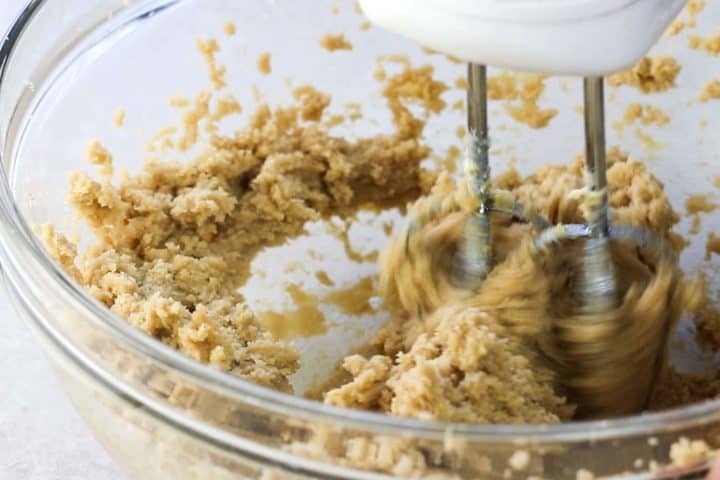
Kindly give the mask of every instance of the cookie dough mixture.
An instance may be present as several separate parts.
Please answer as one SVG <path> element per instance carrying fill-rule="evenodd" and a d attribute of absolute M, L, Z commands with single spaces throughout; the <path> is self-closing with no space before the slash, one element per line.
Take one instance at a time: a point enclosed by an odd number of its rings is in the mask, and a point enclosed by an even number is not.
<path fill-rule="evenodd" d="M 400 207 L 428 190 L 434 175 L 419 168 L 420 161 L 428 156 L 430 150 L 419 142 L 423 122 L 412 116 L 401 100 L 419 92 L 402 93 L 405 83 L 433 82 L 428 72 L 407 71 L 404 78 L 387 87 L 388 105 L 394 116 L 397 132 L 352 142 L 329 136 L 320 120 L 330 97 L 306 86 L 296 88 L 297 106 L 272 110 L 263 105 L 254 113 L 247 128 L 229 137 L 214 137 L 203 153 L 189 163 L 149 161 L 141 172 L 113 182 L 112 155 L 95 140 L 88 149 L 88 160 L 100 168 L 97 180 L 83 173 L 71 173 L 68 201 L 96 235 L 96 244 L 79 254 L 76 244 L 47 224 L 40 231 L 49 250 L 77 282 L 110 309 L 154 337 L 196 359 L 258 383 L 289 392 L 288 376 L 299 368 L 296 348 L 273 337 L 244 303 L 237 289 L 249 278 L 251 260 L 261 249 L 277 245 L 303 233 L 305 223 L 335 215 L 345 217 L 364 207 Z M 189 109 L 179 147 L 184 150 L 197 140 L 198 123 L 202 120 L 213 126 L 217 117 L 208 106 L 210 93 L 203 92 Z"/>
<path fill-rule="evenodd" d="M 569 312 L 573 247 L 547 255 L 534 251 L 530 229 L 507 218 L 495 218 L 493 255 L 496 265 L 477 294 L 454 287 L 451 278 L 452 259 L 466 216 L 458 211 L 445 211 L 431 219 L 428 212 L 441 211 L 463 192 L 450 179 L 441 176 L 430 195 L 417 201 L 409 213 L 422 226 L 407 238 L 401 236 L 390 243 L 380 263 L 381 292 L 395 315 L 374 342 L 369 356 L 349 356 L 343 366 L 353 379 L 327 392 L 324 399 L 331 404 L 377 410 L 398 415 L 469 422 L 554 422 L 568 419 L 579 412 L 584 417 L 632 413 L 644 409 L 658 351 L 665 342 L 666 327 L 674 324 L 681 313 L 696 310 L 704 298 L 700 282 L 685 281 L 676 264 L 669 258 L 644 258 L 633 243 L 615 243 L 614 256 L 624 303 L 609 316 L 625 319 L 603 341 L 610 342 L 601 373 L 574 372 L 573 338 L 562 338 L 564 326 L 584 321 Z M 645 228 L 680 248 L 683 242 L 670 231 L 678 220 L 660 184 L 642 164 L 613 149 L 609 157 L 609 200 L 615 222 Z M 513 171 L 495 180 L 496 187 L 504 188 L 526 205 L 533 205 L 553 223 L 582 223 L 582 203 L 575 194 L 582 186 L 582 163 L 580 158 L 568 166 L 548 167 L 523 180 Z M 587 331 L 571 330 L 573 335 L 595 335 L 592 325 Z M 574 394 L 568 402 L 558 391 Z M 544 353 L 544 362 L 535 351 Z M 580 404 L 578 412 L 571 403 Z"/>
<path fill-rule="evenodd" d="M 533 251 L 528 227 L 501 216 L 494 219 L 494 270 L 478 293 L 455 289 L 448 273 L 464 219 L 460 209 L 468 195 L 449 178 L 420 167 L 431 151 L 421 143 L 425 117 L 445 108 L 441 95 L 447 86 L 432 79 L 432 67 L 404 67 L 400 73 L 387 78 L 383 93 L 396 125 L 393 133 L 351 141 L 329 135 L 322 121 L 330 97 L 304 85 L 294 95 L 299 104 L 285 108 L 258 107 L 245 128 L 229 136 L 215 135 L 202 153 L 189 163 L 151 160 L 139 173 L 113 179 L 112 155 L 94 142 L 88 156 L 99 168 L 97 179 L 82 173 L 71 174 L 68 200 L 96 237 L 93 245 L 83 251 L 48 224 L 40 232 L 50 252 L 75 280 L 111 310 L 154 337 L 196 359 L 233 374 L 285 392 L 292 391 L 287 377 L 298 369 L 297 349 L 267 332 L 236 290 L 248 279 L 252 259 L 261 249 L 277 246 L 303 233 L 306 222 L 337 216 L 350 217 L 360 209 L 401 208 L 413 201 L 409 214 L 420 226 L 412 236 L 391 239 L 379 265 L 381 292 L 392 319 L 363 353 L 348 356 L 320 396 L 329 404 L 419 418 L 474 422 L 557 422 L 574 418 L 577 402 L 593 414 L 592 398 L 568 398 L 579 380 L 565 366 L 564 350 L 553 345 L 549 332 L 574 319 L 566 312 L 570 255 L 540 255 Z M 602 391 L 607 384 L 630 383 L 629 389 L 612 389 L 613 414 L 637 411 L 644 382 L 626 382 L 621 369 L 632 358 L 642 379 L 652 380 L 653 358 L 664 343 L 666 325 L 672 325 L 682 312 L 695 310 L 703 297 L 700 284 L 683 280 L 677 265 L 668 259 L 647 257 L 631 244 L 614 244 L 614 259 L 621 273 L 622 304 L 614 314 L 628 319 L 611 337 L 625 346 L 608 357 L 608 376 L 591 378 Z M 616 222 L 648 229 L 680 248 L 671 228 L 679 221 L 660 185 L 643 164 L 617 151 L 610 152 L 609 202 Z M 579 159 L 567 165 L 545 167 L 526 179 L 511 171 L 495 179 L 495 183 L 554 222 L 583 222 L 582 195 L 570 194 L 582 187 L 582 165 Z M 199 122 L 214 132 L 208 94 L 200 96 L 202 108 L 189 105 L 182 145 L 196 142 Z M 419 115 L 408 107 L 411 102 L 425 111 Z M 678 379 L 670 369 L 667 378 Z"/>

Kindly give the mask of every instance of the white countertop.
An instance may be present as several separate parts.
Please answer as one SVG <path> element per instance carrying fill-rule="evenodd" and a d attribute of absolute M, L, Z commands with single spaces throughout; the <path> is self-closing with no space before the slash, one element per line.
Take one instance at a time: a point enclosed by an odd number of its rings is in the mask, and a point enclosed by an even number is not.
<path fill-rule="evenodd" d="M 3 325 L 3 334 L 0 338 L 0 398 L 0 479 L 17 480 L 118 480 L 123 478 L 109 456 L 94 439 L 55 379 L 48 363 L 35 343 L 34 338 L 10 305 L 3 290 L 0 294 L 0 315 Z M 0 30 L 3 34 L 27 0 L 0 0 Z"/>

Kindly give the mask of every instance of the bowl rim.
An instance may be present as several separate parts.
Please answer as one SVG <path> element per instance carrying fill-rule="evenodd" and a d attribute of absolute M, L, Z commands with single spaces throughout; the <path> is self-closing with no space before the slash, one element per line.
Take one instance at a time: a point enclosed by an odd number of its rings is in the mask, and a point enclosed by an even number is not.
<path fill-rule="evenodd" d="M 556 424 L 477 424 L 423 420 L 331 406 L 312 400 L 279 392 L 218 370 L 191 358 L 151 337 L 108 309 L 73 281 L 69 276 L 49 255 L 22 214 L 15 200 L 4 162 L 0 162 L 0 218 L 4 228 L 0 228 L 0 246 L 4 251 L 6 261 L 13 263 L 16 269 L 3 268 L 11 282 L 14 271 L 23 272 L 23 265 L 16 264 L 20 252 L 25 256 L 30 256 L 34 265 L 50 278 L 56 281 L 73 308 L 79 308 L 84 320 L 88 319 L 105 334 L 136 352 L 202 385 L 245 402 L 254 404 L 272 413 L 297 418 L 315 419 L 382 432 L 403 433 L 412 432 L 416 437 L 443 438 L 450 432 L 456 437 L 474 441 L 513 442 L 582 441 L 614 438 L 618 436 L 647 435 L 672 427 L 709 421 L 714 417 L 720 417 L 720 398 L 677 408 L 610 419 L 575 421 Z M 30 0 L 13 22 L 5 37 L 0 42 L 0 88 L 5 83 L 9 63 L 18 42 L 33 18 L 49 0 Z M 142 0 L 121 8 L 143 9 L 154 0 Z M 155 0 L 156 4 L 183 4 L 186 0 Z M 4 145 L 6 132 L 0 131 L 0 144 Z"/>

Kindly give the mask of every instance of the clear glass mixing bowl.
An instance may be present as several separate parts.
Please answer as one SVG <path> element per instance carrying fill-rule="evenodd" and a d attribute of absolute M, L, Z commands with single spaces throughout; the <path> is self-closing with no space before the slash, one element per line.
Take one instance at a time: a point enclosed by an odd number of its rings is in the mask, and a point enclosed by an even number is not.
<path fill-rule="evenodd" d="M 438 55 L 429 55 L 416 45 L 374 28 L 360 29 L 363 20 L 350 2 L 311 0 L 137 0 L 133 1 L 35 0 L 22 12 L 0 48 L 0 154 L 2 158 L 0 210 L 3 277 L 17 310 L 37 333 L 69 395 L 98 438 L 132 479 L 248 478 L 378 478 L 421 474 L 409 464 L 425 463 L 423 475 L 441 478 L 575 478 L 577 469 L 584 468 L 600 477 L 653 478 L 648 460 L 667 461 L 669 445 L 683 435 L 720 444 L 720 400 L 680 409 L 619 419 L 548 426 L 471 425 L 421 421 L 335 408 L 263 388 L 204 366 L 164 346 L 113 315 L 76 286 L 50 258 L 32 233 L 32 225 L 53 222 L 60 227 L 70 214 L 64 201 L 67 171 L 88 169 L 83 154 L 88 139 L 99 138 L 112 149 L 119 169 L 138 170 L 145 155 L 144 146 L 151 133 L 177 120 L 166 99 L 173 94 L 191 95 L 209 85 L 205 65 L 194 49 L 194 38 L 218 37 L 223 47 L 218 60 L 228 65 L 229 88 L 246 107 L 254 103 L 254 84 L 266 101 L 279 105 L 292 99 L 286 82 L 309 83 L 332 94 L 337 105 L 352 101 L 364 104 L 364 119 L 340 135 L 363 135 L 387 129 L 389 119 L 372 73 L 377 55 L 408 53 L 415 64 L 432 63 L 439 77 L 452 84 L 465 68 Z M 672 114 L 672 125 L 663 129 L 647 128 L 662 147 L 652 148 L 628 131 L 622 139 L 610 128 L 608 140 L 649 161 L 677 206 L 691 193 L 711 191 L 720 146 L 718 106 L 695 101 L 704 83 L 720 76 L 720 63 L 701 52 L 689 51 L 682 36 L 661 40 L 656 52 L 674 54 L 684 66 L 675 90 L 643 100 L 632 88 L 610 93 L 608 120 L 619 119 L 629 101 L 648 101 Z M 550 79 L 542 102 L 561 110 L 547 129 L 533 130 L 513 124 L 499 105 L 492 108 L 495 171 L 515 159 L 524 173 L 544 163 L 566 161 L 582 149 L 582 125 L 574 107 L 581 102 L 578 79 Z M 299 392 L 323 375 L 347 349 L 369 337 L 382 319 L 351 319 L 363 328 L 348 331 L 342 324 L 315 338 L 298 339 L 305 366 L 293 380 Z M 462 113 L 449 109 L 430 123 L 426 138 L 441 157 L 450 145 L 461 145 L 454 131 L 464 122 Z M 317 46 L 320 35 L 344 31 L 355 49 L 331 54 Z M 350 267 L 340 257 L 330 269 L 347 279 L 374 271 L 372 261 Z M 381 245 L 383 240 L 366 221 L 350 237 L 370 249 Z M 250 298 L 269 301 L 283 292 L 271 281 L 248 286 Z M 681 257 L 687 269 L 703 265 L 703 234 Z M 517 449 L 531 454 L 527 471 L 508 472 L 508 460 Z M 255 67 L 256 57 L 266 49 L 273 53 L 273 74 L 263 78 Z M 711 4 L 696 27 L 707 32 L 720 18 L 720 4 Z M 264 255 L 269 274 L 292 275 L 276 265 L 284 255 Z M 128 113 L 125 128 L 113 128 L 112 113 L 120 106 Z M 715 365 L 699 351 L 686 349 L 686 357 L 709 368 Z M 237 26 L 237 35 L 230 40 L 222 35 L 222 26 L 230 20 Z M 464 97 L 457 88 L 445 94 L 449 104 Z M 717 218 L 704 220 L 705 232 L 717 229 Z M 303 251 L 303 242 L 283 247 Z M 343 249 L 326 238 L 328 249 Z M 684 220 L 679 231 L 687 231 L 690 221 Z"/>

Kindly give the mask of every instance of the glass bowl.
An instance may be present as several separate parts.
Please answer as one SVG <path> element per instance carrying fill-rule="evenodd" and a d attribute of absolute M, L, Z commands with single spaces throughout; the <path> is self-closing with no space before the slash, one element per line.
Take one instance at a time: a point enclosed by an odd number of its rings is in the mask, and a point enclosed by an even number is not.
<path fill-rule="evenodd" d="M 407 54 L 414 64 L 434 64 L 437 77 L 452 85 L 465 68 L 441 55 L 431 55 L 413 43 L 365 25 L 351 1 L 297 0 L 149 0 L 93 2 L 82 0 L 35 0 L 22 12 L 0 47 L 0 154 L 2 158 L 0 209 L 3 279 L 17 311 L 35 331 L 71 399 L 101 442 L 131 479 L 178 478 L 385 478 L 392 476 L 447 478 L 573 478 L 584 468 L 599 478 L 694 478 L 706 465 L 652 473 L 651 460 L 666 464 L 670 445 L 683 436 L 720 444 L 720 401 L 716 400 L 672 410 L 611 420 L 548 425 L 474 425 L 424 421 L 336 408 L 264 388 L 200 364 L 163 345 L 119 319 L 79 288 L 48 255 L 33 233 L 33 225 L 51 222 L 61 228 L 72 215 L 65 203 L 67 172 L 88 170 L 83 153 L 89 139 L 99 138 L 111 149 L 119 168 L 137 172 L 147 154 L 144 147 L 153 133 L 178 119 L 167 99 L 174 94 L 190 96 L 209 87 L 206 66 L 194 48 L 195 38 L 218 38 L 222 46 L 218 60 L 228 66 L 228 88 L 244 106 L 254 105 L 257 96 L 274 105 L 292 101 L 290 85 L 310 84 L 333 94 L 333 106 L 355 101 L 364 104 L 364 118 L 351 127 L 338 126 L 338 135 L 358 136 L 381 132 L 390 124 L 373 74 L 378 55 Z M 608 130 L 609 141 L 648 161 L 677 206 L 690 194 L 711 191 L 720 145 L 717 104 L 696 102 L 704 83 L 720 76 L 720 63 L 701 52 L 687 49 L 685 34 L 661 40 L 655 52 L 674 55 L 684 66 L 675 89 L 646 99 L 628 88 L 612 91 L 607 105 L 609 122 L 620 119 L 628 102 L 652 102 L 673 116 L 668 128 L 647 128 L 655 140 L 653 146 L 641 135 Z M 535 130 L 516 125 L 498 104 L 491 107 L 496 172 L 514 163 L 525 174 L 541 164 L 565 162 L 582 150 L 582 121 L 576 110 L 581 100 L 579 79 L 550 77 L 542 102 L 560 111 L 547 128 Z M 277 276 L 290 280 L 303 273 L 288 267 L 287 257 L 297 262 L 312 243 L 337 253 L 326 266 L 344 282 L 376 271 L 372 260 L 349 263 L 341 244 L 318 225 L 308 227 L 308 236 L 262 254 L 253 267 L 267 272 L 265 281 L 253 279 L 244 292 L 254 303 L 274 302 L 284 294 Z M 304 366 L 291 381 L 300 393 L 328 373 L 337 359 L 372 336 L 382 322 L 382 314 L 365 318 L 339 318 L 322 334 L 296 339 Z M 464 123 L 463 113 L 449 108 L 427 126 L 426 139 L 440 159 L 451 146 L 462 146 L 455 133 Z M 398 211 L 381 216 L 360 215 L 350 230 L 349 242 L 365 254 L 381 247 L 385 237 L 377 234 L 378 222 L 400 219 Z M 355 48 L 329 54 L 317 44 L 321 34 L 344 32 Z M 705 267 L 703 235 L 699 235 L 681 257 L 686 270 Z M 685 359 L 713 369 L 714 361 L 692 347 L 687 328 L 673 340 L 689 344 Z M 711 4 L 701 16 L 697 30 L 707 32 L 720 17 L 720 4 Z M 273 75 L 262 76 L 255 61 L 263 51 L 272 51 Z M 519 449 L 530 456 L 523 471 L 509 470 L 509 460 Z M 120 107 L 128 114 L 123 129 L 113 127 L 112 115 Z M 449 105 L 464 98 L 462 89 L 452 89 L 443 96 Z M 231 20 L 237 28 L 235 37 L 224 36 L 222 26 Z M 704 233 L 718 229 L 717 217 L 704 220 Z M 678 226 L 682 234 L 690 229 L 689 217 Z"/>

